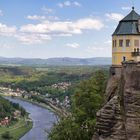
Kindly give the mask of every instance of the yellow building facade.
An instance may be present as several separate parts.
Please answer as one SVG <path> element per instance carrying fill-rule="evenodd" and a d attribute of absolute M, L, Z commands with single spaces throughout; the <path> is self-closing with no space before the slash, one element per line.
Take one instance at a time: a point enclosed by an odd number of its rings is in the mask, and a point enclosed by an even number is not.
<path fill-rule="evenodd" d="M 119 22 L 119 24 L 116 29 L 112 36 L 112 65 L 121 65 L 123 61 L 127 61 L 131 60 L 140 61 L 140 49 L 139 51 L 140 45 L 140 15 L 139 15 L 134 11 L 134 7 L 133 7 L 131 12 L 123 19 Z"/>

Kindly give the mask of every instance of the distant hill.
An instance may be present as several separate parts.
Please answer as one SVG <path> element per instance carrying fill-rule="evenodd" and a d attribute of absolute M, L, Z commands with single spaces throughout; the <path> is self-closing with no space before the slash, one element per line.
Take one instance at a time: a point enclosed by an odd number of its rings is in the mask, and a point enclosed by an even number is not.
<path fill-rule="evenodd" d="M 17 65 L 34 66 L 40 66 L 55 65 L 59 65 L 63 66 L 64 65 L 68 66 L 73 65 L 111 65 L 111 58 L 109 57 L 104 57 L 88 58 L 71 58 L 67 57 L 59 58 L 50 58 L 46 59 L 32 58 L 10 58 L 0 57 L 0 65 Z"/>

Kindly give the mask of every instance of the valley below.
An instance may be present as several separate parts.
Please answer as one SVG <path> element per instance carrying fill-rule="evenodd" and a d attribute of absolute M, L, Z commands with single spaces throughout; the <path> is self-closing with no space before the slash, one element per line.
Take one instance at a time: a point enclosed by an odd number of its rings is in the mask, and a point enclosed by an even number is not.
<path fill-rule="evenodd" d="M 23 129 L 27 129 L 25 131 L 19 130 L 20 132 L 16 138 L 14 138 L 15 133 L 7 127 L 13 127 L 11 117 L 13 112 L 12 111 L 8 114 L 4 113 L 4 115 L 0 114 L 2 120 L 8 117 L 10 122 L 9 125 L 1 126 L 0 127 L 5 129 L 5 133 L 3 130 L 2 136 L 7 136 L 12 140 L 55 140 L 55 138 L 60 137 L 60 139 L 66 138 L 70 136 L 70 140 L 76 139 L 80 140 L 83 136 L 87 140 L 92 138 L 93 132 L 92 128 L 95 124 L 96 111 L 92 111 L 95 106 L 95 110 L 99 109 L 101 104 L 103 101 L 103 93 L 105 88 L 106 80 L 108 76 L 108 66 L 56 66 L 38 67 L 16 66 L 4 66 L 0 65 L 0 95 L 7 99 L 12 103 L 16 103 L 16 106 L 21 106 L 25 111 L 27 115 L 27 120 L 21 115 L 15 123 L 15 125 L 20 123 L 20 118 L 24 119 L 24 125 Z M 84 126 L 85 128 L 88 122 L 89 131 L 83 129 L 82 125 L 86 125 Z M 28 122 L 32 122 L 32 126 L 29 128 L 26 127 Z M 78 130 L 80 132 L 75 132 Z M 7 108 L 5 103 L 6 110 Z"/>
<path fill-rule="evenodd" d="M 49 139 L 47 137 L 48 133 L 46 132 L 49 132 L 53 125 L 53 124 L 57 122 L 57 118 L 55 114 L 50 111 L 46 109 L 33 104 L 25 101 L 23 101 L 19 99 L 8 97 L 4 97 L 7 99 L 12 102 L 17 103 L 24 108 L 25 108 L 25 109 L 29 114 L 29 116 L 33 122 L 33 126 L 31 130 L 25 134 L 22 138 L 19 139 L 22 140 L 45 140 Z"/>

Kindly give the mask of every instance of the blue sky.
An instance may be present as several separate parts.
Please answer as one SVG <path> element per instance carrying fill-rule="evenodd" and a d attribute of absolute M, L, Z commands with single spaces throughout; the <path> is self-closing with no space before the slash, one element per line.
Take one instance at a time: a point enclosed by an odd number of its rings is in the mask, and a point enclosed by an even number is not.
<path fill-rule="evenodd" d="M 62 57 L 76 57 L 80 58 L 99 57 L 111 57 L 111 35 L 120 20 L 131 11 L 132 4 L 132 0 L 126 0 L 124 1 L 120 0 L 114 1 L 116 0 L 0 0 L 0 56 L 9 57 L 39 58 Z M 138 0 L 135 0 L 134 3 L 136 12 L 140 13 L 140 5 Z"/>

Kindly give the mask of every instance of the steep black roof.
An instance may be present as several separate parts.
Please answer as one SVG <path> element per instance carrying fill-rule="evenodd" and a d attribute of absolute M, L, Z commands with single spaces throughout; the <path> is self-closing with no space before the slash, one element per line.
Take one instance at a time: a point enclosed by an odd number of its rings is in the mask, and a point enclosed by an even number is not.
<path fill-rule="evenodd" d="M 114 33 L 112 34 L 115 35 L 140 35 L 140 32 L 138 30 L 138 20 L 140 19 L 140 15 L 135 12 L 134 7 L 133 7 L 131 12 L 119 22 L 119 24 L 116 29 Z"/>

